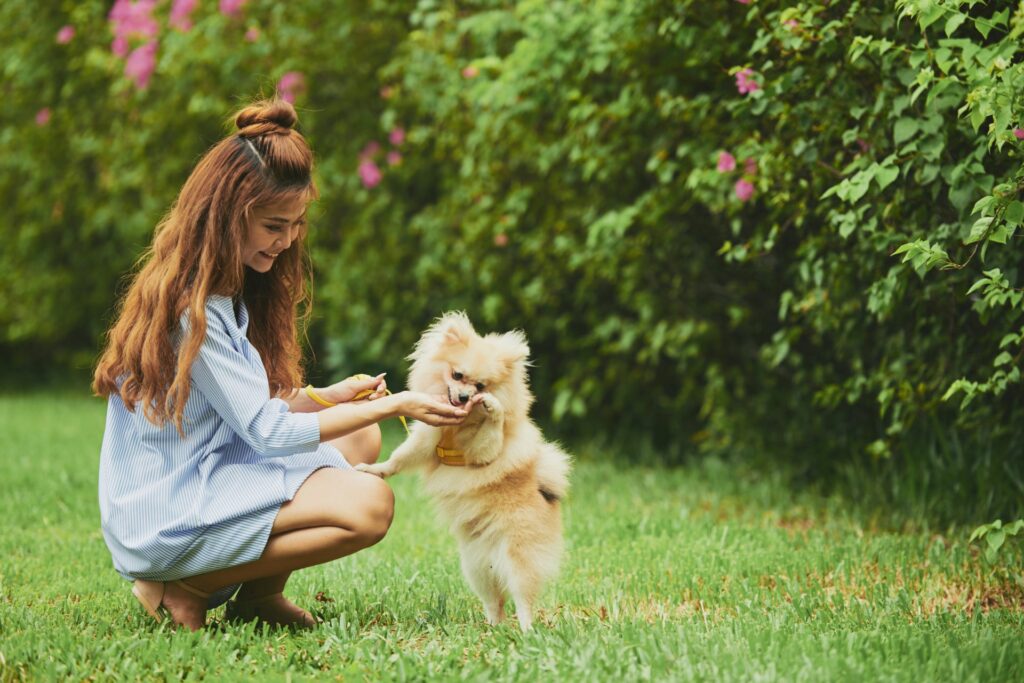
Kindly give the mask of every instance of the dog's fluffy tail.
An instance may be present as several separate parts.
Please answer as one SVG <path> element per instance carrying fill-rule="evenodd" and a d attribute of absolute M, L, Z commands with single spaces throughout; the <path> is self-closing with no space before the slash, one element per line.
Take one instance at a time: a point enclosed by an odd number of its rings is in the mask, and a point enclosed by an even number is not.
<path fill-rule="evenodd" d="M 538 485 L 545 498 L 559 500 L 563 499 L 568 492 L 569 486 L 568 476 L 571 469 L 571 458 L 557 444 L 545 443 L 541 451 L 537 467 Z"/>

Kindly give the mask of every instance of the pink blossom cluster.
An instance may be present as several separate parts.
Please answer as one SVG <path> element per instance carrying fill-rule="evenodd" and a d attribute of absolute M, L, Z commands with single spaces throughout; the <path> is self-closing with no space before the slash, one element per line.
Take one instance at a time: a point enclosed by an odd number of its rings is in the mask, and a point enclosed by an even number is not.
<path fill-rule="evenodd" d="M 235 17 L 240 16 L 243 7 L 246 3 L 247 0 L 220 0 L 219 5 L 219 11 L 224 15 L 230 17 Z"/>
<path fill-rule="evenodd" d="M 1014 136 L 1018 139 L 1024 140 L 1024 128 L 1017 127 L 1013 131 Z"/>
<path fill-rule="evenodd" d="M 743 68 L 735 74 L 737 91 L 741 94 L 745 94 L 756 91 L 762 88 L 752 77 L 754 74 L 753 70 L 749 68 Z"/>
<path fill-rule="evenodd" d="M 371 189 L 378 185 L 383 177 L 383 173 L 375 160 L 376 156 L 382 151 L 381 145 L 375 141 L 370 141 L 360 153 L 357 172 L 364 187 Z M 406 133 L 403 127 L 395 127 L 389 133 L 389 143 L 395 148 L 402 146 L 406 138 Z M 396 149 L 391 149 L 385 154 L 385 159 L 388 166 L 399 166 L 402 161 L 402 154 Z"/>
<path fill-rule="evenodd" d="M 124 58 L 129 54 L 129 39 L 134 38 L 145 40 L 155 40 L 159 29 L 158 23 L 153 17 L 153 12 L 158 0 L 116 0 L 108 15 L 108 20 L 113 24 L 114 40 L 110 49 L 116 56 Z"/>
<path fill-rule="evenodd" d="M 757 160 L 751 157 L 744 161 L 743 177 L 734 184 L 734 194 L 741 202 L 745 202 L 752 198 L 755 190 L 752 180 L 756 177 L 758 170 Z M 734 156 L 725 150 L 719 152 L 716 169 L 720 173 L 728 173 L 736 170 L 736 160 Z"/>
<path fill-rule="evenodd" d="M 152 14 L 158 0 L 116 0 L 108 15 L 115 37 L 110 49 L 117 57 L 126 58 L 124 70 L 125 75 L 133 80 L 139 89 L 145 89 L 156 66 L 157 34 L 160 27 Z M 143 43 L 130 51 L 129 39 L 142 39 Z"/>
<path fill-rule="evenodd" d="M 277 91 L 279 96 L 289 103 L 294 104 L 298 95 L 304 93 L 306 89 L 306 84 L 304 74 L 297 71 L 289 71 L 282 75 L 277 85 Z"/>
<path fill-rule="evenodd" d="M 198 0 L 173 0 L 170 12 L 169 20 L 169 24 L 173 27 L 183 32 L 189 31 L 193 25 L 190 16 L 198 4 Z"/>
<path fill-rule="evenodd" d="M 56 36 L 56 42 L 59 44 L 67 44 L 74 38 L 75 32 L 74 26 L 70 25 L 64 25 L 58 32 Z"/>

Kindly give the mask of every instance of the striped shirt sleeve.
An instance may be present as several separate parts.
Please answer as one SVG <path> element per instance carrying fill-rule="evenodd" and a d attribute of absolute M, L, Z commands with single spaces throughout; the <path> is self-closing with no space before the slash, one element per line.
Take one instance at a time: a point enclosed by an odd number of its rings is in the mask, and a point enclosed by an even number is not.
<path fill-rule="evenodd" d="M 208 302 L 206 306 L 207 322 L 204 340 L 191 368 L 192 390 L 198 390 L 231 428 L 260 455 L 278 457 L 316 450 L 320 441 L 319 421 L 315 413 L 291 413 L 287 403 L 279 398 L 270 398 L 269 384 L 264 372 L 257 371 L 236 347 L 227 326 L 233 323 L 226 320 L 224 311 Z M 186 334 L 189 328 L 187 315 L 182 317 Z"/>

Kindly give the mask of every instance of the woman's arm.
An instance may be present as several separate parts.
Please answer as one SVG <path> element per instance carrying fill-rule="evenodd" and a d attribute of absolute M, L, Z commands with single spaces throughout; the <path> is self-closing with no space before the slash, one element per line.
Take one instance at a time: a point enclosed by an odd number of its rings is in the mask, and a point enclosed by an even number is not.
<path fill-rule="evenodd" d="M 387 385 L 383 378 L 385 373 L 381 373 L 374 378 L 367 375 L 357 375 L 323 388 L 314 388 L 313 393 L 325 401 L 332 404 L 338 404 L 356 400 L 357 396 L 363 395 L 365 400 L 374 400 L 387 394 Z M 283 399 L 289 406 L 290 413 L 307 413 L 318 412 L 326 407 L 330 407 L 316 401 L 302 388 L 295 388 L 292 393 Z"/>
<path fill-rule="evenodd" d="M 317 403 L 307 395 L 302 388 L 295 388 L 291 395 L 282 398 L 288 404 L 290 413 L 308 413 L 319 412 L 326 407 Z M 323 395 L 323 389 L 314 389 L 318 395 Z"/>
<path fill-rule="evenodd" d="M 386 419 L 396 417 L 400 415 L 413 418 L 434 426 L 444 426 L 460 424 L 468 414 L 467 410 L 452 405 L 441 398 L 415 392 L 402 392 L 370 401 L 343 403 L 333 407 L 321 409 L 317 414 L 319 422 L 321 442 L 335 439 Z"/>

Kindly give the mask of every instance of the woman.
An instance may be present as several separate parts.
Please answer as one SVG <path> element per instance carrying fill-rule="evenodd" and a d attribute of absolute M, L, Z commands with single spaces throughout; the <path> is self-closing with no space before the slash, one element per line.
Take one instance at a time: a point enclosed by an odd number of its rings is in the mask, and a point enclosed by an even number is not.
<path fill-rule="evenodd" d="M 343 557 L 378 542 L 390 527 L 394 496 L 382 479 L 352 470 L 353 464 L 376 462 L 380 449 L 379 420 L 403 414 L 435 425 L 459 424 L 467 412 L 437 397 L 407 392 L 387 396 L 383 375 L 365 381 L 349 379 L 324 388 L 303 390 L 296 313 L 301 303 L 308 317 L 307 260 L 304 248 L 306 207 L 317 194 L 312 178 L 313 156 L 304 138 L 294 128 L 296 112 L 286 101 L 261 101 L 234 116 L 238 131 L 218 143 L 200 160 L 157 230 L 143 265 L 123 299 L 95 373 L 93 391 L 109 400 L 101 457 L 99 493 L 103 533 L 119 574 L 134 582 L 133 593 L 154 618 L 168 612 L 175 623 L 196 630 L 204 624 L 206 610 L 237 594 L 227 608 L 227 617 L 308 628 L 315 623 L 311 615 L 283 597 L 282 590 L 292 570 Z M 364 389 L 373 391 L 367 400 L 353 400 Z"/>

